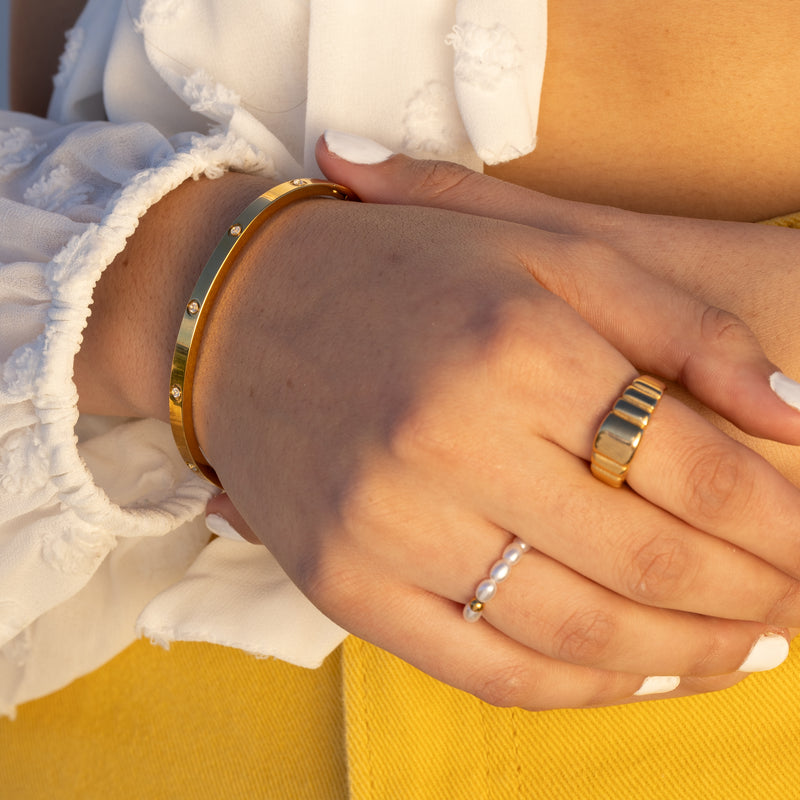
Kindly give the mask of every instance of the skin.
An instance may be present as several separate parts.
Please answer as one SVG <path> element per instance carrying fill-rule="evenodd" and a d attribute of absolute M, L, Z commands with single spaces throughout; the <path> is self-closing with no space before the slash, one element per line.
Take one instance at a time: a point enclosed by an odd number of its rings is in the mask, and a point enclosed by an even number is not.
<path fill-rule="evenodd" d="M 76 21 L 85 3 L 80 0 L 13 0 L 10 5 L 10 58 L 9 83 L 11 108 L 40 116 L 45 116 L 52 87 L 52 77 L 57 71 L 59 57 L 64 45 L 64 34 Z"/>
<path fill-rule="evenodd" d="M 795 157 L 797 123 L 795 106 L 786 100 L 796 81 L 796 43 L 800 34 L 800 21 L 792 0 L 772 0 L 768 13 L 756 13 L 748 0 L 713 0 L 700 4 L 685 0 L 675 0 L 642 10 L 641 5 L 628 0 L 587 5 L 579 0 L 552 0 L 548 4 L 548 53 L 536 151 L 523 159 L 487 169 L 488 173 L 551 195 L 655 213 L 735 220 L 759 220 L 797 211 L 800 200 L 800 165 Z M 81 0 L 12 0 L 12 43 L 11 82 L 12 108 L 44 114 L 65 30 L 76 19 L 84 4 Z"/>
<path fill-rule="evenodd" d="M 800 416 L 773 396 L 765 383 L 775 361 L 800 374 L 791 346 L 775 341 L 774 331 L 790 329 L 797 288 L 794 232 L 647 216 L 549 198 L 447 165 L 415 164 L 399 157 L 374 168 L 354 168 L 320 149 L 318 159 L 330 177 L 352 185 L 366 201 L 421 206 L 306 203 L 283 212 L 248 246 L 213 315 L 197 368 L 197 434 L 236 506 L 217 501 L 241 531 L 253 530 L 311 599 L 339 623 L 439 678 L 495 703 L 535 709 L 626 702 L 647 674 L 687 675 L 676 695 L 725 687 L 760 633 L 800 624 L 800 556 L 795 542 L 800 496 L 789 481 L 671 397 L 664 399 L 639 453 L 628 491 L 611 492 L 585 471 L 593 432 L 623 386 L 641 368 L 682 381 L 695 396 L 752 433 L 800 444 Z M 250 175 L 184 185 L 154 207 L 100 282 L 76 373 L 83 411 L 166 417 L 166 389 L 179 309 L 226 223 L 266 185 Z M 562 45 L 578 17 L 555 3 L 540 145 L 535 157 L 507 168 L 506 179 L 541 185 L 562 169 L 558 193 L 653 210 L 750 218 L 785 210 L 794 185 L 783 160 L 766 147 L 757 190 L 745 205 L 728 190 L 736 170 L 684 171 L 684 159 L 653 152 L 643 114 L 629 134 L 641 144 L 622 153 L 587 134 L 599 125 L 569 125 L 598 87 Z M 459 610 L 511 531 L 536 547 L 486 611 L 487 624 L 465 626 Z M 641 65 L 629 62 L 612 83 L 619 96 L 608 112 L 608 131 L 623 123 Z M 609 12 L 596 39 L 627 53 L 623 21 Z M 691 140 L 715 121 L 709 107 L 697 102 L 680 130 Z M 798 461 L 791 446 L 759 445 L 749 439 L 795 480 Z M 733 310 L 771 344 L 767 359 L 745 326 L 707 303 Z M 691 40 L 668 38 L 675 62 Z M 620 290 L 631 299 L 623 317 L 615 316 Z M 542 402 L 541 386 L 570 405 Z M 659 96 L 652 107 L 668 117 L 669 101 Z M 626 162 L 625 182 L 608 166 Z M 530 486 L 542 487 L 532 510 Z M 779 176 L 788 196 L 775 197 Z M 711 55 L 725 68 L 723 47 Z M 591 518 L 593 548 L 583 532 Z M 137 322 L 119 331 L 120 317 Z M 156 266 L 172 263 L 167 277 Z"/>
<path fill-rule="evenodd" d="M 800 200 L 800 165 L 794 155 L 796 149 L 797 111 L 787 99 L 795 82 L 800 24 L 795 5 L 788 0 L 770 2 L 768 11 L 743 0 L 694 3 L 689 0 L 643 5 L 629 0 L 589 4 L 576 0 L 557 0 L 548 3 L 548 54 L 542 98 L 538 147 L 529 157 L 488 170 L 491 174 L 558 196 L 655 213 L 736 220 L 759 220 L 797 211 Z"/>

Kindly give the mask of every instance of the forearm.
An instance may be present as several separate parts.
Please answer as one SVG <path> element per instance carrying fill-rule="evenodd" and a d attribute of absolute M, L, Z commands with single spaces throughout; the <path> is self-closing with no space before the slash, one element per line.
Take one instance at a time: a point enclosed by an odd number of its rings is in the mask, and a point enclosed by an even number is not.
<path fill-rule="evenodd" d="M 268 187 L 263 178 L 228 172 L 218 180 L 189 180 L 167 195 L 147 212 L 125 248 L 105 271 L 95 290 L 91 314 L 75 365 L 75 379 L 79 394 L 79 407 L 83 412 L 168 419 L 168 385 L 172 355 L 183 306 L 205 262 L 228 225 L 245 206 Z"/>

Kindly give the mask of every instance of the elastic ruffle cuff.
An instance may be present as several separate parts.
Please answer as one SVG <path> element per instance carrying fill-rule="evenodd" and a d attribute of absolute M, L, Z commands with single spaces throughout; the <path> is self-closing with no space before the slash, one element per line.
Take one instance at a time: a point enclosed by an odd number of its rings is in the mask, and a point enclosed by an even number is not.
<path fill-rule="evenodd" d="M 245 141 L 230 134 L 183 136 L 177 148 L 147 124 L 117 125 L 98 123 L 65 127 L 4 113 L 0 125 L 18 129 L 8 161 L 0 217 L 5 262 L 16 254 L 13 221 L 46 214 L 49 224 L 25 245 L 25 264 L 10 263 L 0 268 L 0 316 L 14 315 L 21 337 L 0 367 L 0 450 L 4 467 L 0 488 L 0 711 L 9 715 L 17 703 L 51 692 L 103 663 L 135 638 L 136 618 L 154 597 L 180 580 L 209 539 L 201 520 L 196 520 L 213 490 L 186 469 L 171 442 L 168 425 L 152 421 L 133 422 L 77 437 L 91 420 L 79 420 L 72 371 L 96 282 L 127 241 L 148 208 L 187 179 L 219 175 L 229 168 L 253 173 L 265 164 L 264 156 Z M 227 621 L 210 616 L 208 640 L 233 644 Z M 274 576 L 249 598 L 247 609 L 252 611 L 269 592 Z M 161 627 L 180 630 L 180 616 L 162 620 Z M 28 302 L 18 279 L 33 276 Z M 90 191 L 71 192 L 67 175 Z M 223 602 L 224 585 L 210 600 Z M 261 655 L 270 650 L 268 642 L 257 650 Z M 28 123 L 31 137 L 18 132 Z M 59 209 L 46 212 L 30 203 Z M 75 221 L 81 219 L 96 215 L 98 222 Z"/>

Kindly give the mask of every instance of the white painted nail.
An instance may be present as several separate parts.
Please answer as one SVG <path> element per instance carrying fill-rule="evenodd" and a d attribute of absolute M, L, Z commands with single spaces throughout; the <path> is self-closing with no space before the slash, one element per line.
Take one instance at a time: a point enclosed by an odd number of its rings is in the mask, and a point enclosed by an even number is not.
<path fill-rule="evenodd" d="M 800 411 L 800 384 L 780 372 L 775 372 L 769 377 L 770 385 L 774 392 L 786 403 L 796 409 Z"/>
<path fill-rule="evenodd" d="M 247 542 L 223 516 L 216 514 L 208 514 L 205 518 L 205 524 L 209 531 L 221 537 L 240 542 Z"/>
<path fill-rule="evenodd" d="M 642 696 L 669 693 L 674 690 L 679 686 L 681 679 L 677 676 L 651 676 L 646 678 L 640 687 L 634 694 L 634 696 Z"/>
<path fill-rule="evenodd" d="M 352 134 L 333 130 L 326 130 L 323 135 L 328 150 L 337 156 L 353 164 L 372 165 L 385 161 L 393 155 L 392 151 L 372 140 Z"/>
<path fill-rule="evenodd" d="M 747 657 L 738 670 L 744 672 L 759 672 L 771 670 L 783 663 L 788 656 L 790 645 L 786 638 L 776 633 L 768 633 L 761 636 L 756 642 Z"/>

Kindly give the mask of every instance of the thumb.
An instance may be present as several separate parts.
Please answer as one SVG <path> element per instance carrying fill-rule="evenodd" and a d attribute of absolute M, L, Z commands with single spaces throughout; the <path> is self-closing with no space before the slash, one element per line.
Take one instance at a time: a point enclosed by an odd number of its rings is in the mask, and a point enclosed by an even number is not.
<path fill-rule="evenodd" d="M 638 368 L 684 385 L 694 396 L 749 434 L 800 445 L 800 386 L 782 374 L 768 358 L 749 327 L 733 315 L 712 306 L 643 268 L 637 261 L 621 257 L 612 238 L 608 247 L 597 248 L 588 263 L 579 253 L 571 263 L 553 267 L 546 275 L 532 269 L 534 277 L 569 303 Z M 427 206 L 503 220 L 562 234 L 585 234 L 586 219 L 594 207 L 588 204 L 565 201 L 487 176 L 450 162 L 416 160 L 397 154 L 374 142 L 351 134 L 329 131 L 317 142 L 316 154 L 319 165 L 328 178 L 352 188 L 364 202 Z M 570 280 L 560 281 L 557 272 L 567 272 Z"/>
<path fill-rule="evenodd" d="M 373 141 L 352 134 L 329 130 L 317 141 L 316 156 L 319 166 L 329 179 L 352 188 L 364 202 L 434 207 L 524 224 L 557 233 L 577 233 L 581 214 L 594 207 L 585 204 L 562 200 L 479 173 L 453 162 L 413 159 L 392 151 Z"/>
<path fill-rule="evenodd" d="M 260 544 L 259 540 L 240 514 L 227 494 L 222 493 L 209 500 L 206 506 L 206 526 L 213 534 L 236 541 L 244 540 L 254 544 Z"/>

